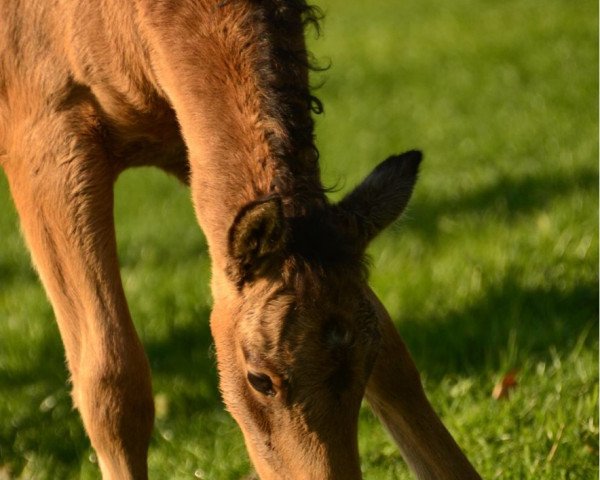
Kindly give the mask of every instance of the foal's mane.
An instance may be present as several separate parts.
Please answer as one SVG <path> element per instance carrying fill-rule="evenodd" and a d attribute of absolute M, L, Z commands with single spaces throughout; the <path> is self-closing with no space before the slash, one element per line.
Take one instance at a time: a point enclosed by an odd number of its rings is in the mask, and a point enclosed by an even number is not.
<path fill-rule="evenodd" d="M 319 23 L 323 16 L 321 10 L 303 0 L 228 0 L 220 6 L 245 1 L 251 5 L 245 28 L 253 30 L 254 52 L 253 61 L 259 90 L 262 94 L 260 115 L 265 119 L 265 136 L 275 168 L 270 187 L 262 193 L 262 200 L 278 196 L 281 200 L 288 231 L 283 264 L 274 269 L 273 274 L 298 291 L 311 284 L 315 288 L 324 283 L 325 277 L 350 278 L 366 278 L 368 266 L 363 250 L 355 248 L 355 243 L 344 226 L 347 222 L 342 211 L 329 205 L 326 195 L 327 189 L 321 184 L 319 166 L 319 153 L 314 140 L 314 121 L 311 115 L 323 113 L 322 103 L 310 90 L 309 75 L 311 71 L 323 71 L 307 51 L 304 36 L 307 27 L 313 27 L 320 34 Z M 247 277 L 243 276 L 237 279 L 240 286 Z"/>
<path fill-rule="evenodd" d="M 259 7 L 256 11 L 257 20 L 267 27 L 265 47 L 260 49 L 264 56 L 259 61 L 262 78 L 266 80 L 268 90 L 275 94 L 263 104 L 268 114 L 286 126 L 289 136 L 283 137 L 274 135 L 269 138 L 270 148 L 276 158 L 286 159 L 288 178 L 277 178 L 282 183 L 274 187 L 285 196 L 290 191 L 293 197 L 289 220 L 291 242 L 288 246 L 288 255 L 281 272 L 286 282 L 300 290 L 309 284 L 317 288 L 329 271 L 340 276 L 367 277 L 368 262 L 362 251 L 355 250 L 351 241 L 340 227 L 339 211 L 327 207 L 326 190 L 321 184 L 319 169 L 319 152 L 314 142 L 314 121 L 311 114 L 323 113 L 322 101 L 310 92 L 309 72 L 326 70 L 316 63 L 313 56 L 307 51 L 304 41 L 304 29 L 312 26 L 318 36 L 323 13 L 319 8 L 308 4 L 303 0 L 251 0 Z M 294 38 L 303 39 L 294 45 Z M 307 283 L 307 276 L 313 279 Z"/>
<path fill-rule="evenodd" d="M 273 191 L 291 199 L 295 205 L 310 203 L 315 200 L 315 195 L 320 201 L 324 192 L 320 180 L 319 161 L 319 152 L 314 141 L 314 121 L 311 114 L 320 114 L 324 110 L 321 101 L 310 92 L 309 71 L 322 71 L 307 51 L 304 41 L 304 31 L 307 26 L 313 27 L 319 33 L 319 23 L 323 16 L 321 10 L 317 7 L 309 5 L 303 0 L 250 0 L 255 6 L 252 20 L 254 24 L 263 26 L 259 41 L 257 62 L 264 91 L 270 92 L 270 97 L 263 99 L 264 114 L 284 126 L 287 135 L 270 134 L 267 139 L 273 158 L 284 160 L 285 166 L 280 170 L 281 175 L 274 179 Z"/>

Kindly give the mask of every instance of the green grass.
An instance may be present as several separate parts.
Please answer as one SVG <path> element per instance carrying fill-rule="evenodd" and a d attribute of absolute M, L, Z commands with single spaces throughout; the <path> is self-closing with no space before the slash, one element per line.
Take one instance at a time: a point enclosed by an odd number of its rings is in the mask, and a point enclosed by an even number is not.
<path fill-rule="evenodd" d="M 331 59 L 333 67 L 314 81 L 327 80 L 319 92 L 327 113 L 317 119 L 324 183 L 342 186 L 339 197 L 390 153 L 416 147 L 425 150 L 423 169 L 408 216 L 373 243 L 371 279 L 415 357 L 434 406 L 485 479 L 596 479 L 598 468 L 598 5 L 590 0 L 416 1 L 366 3 L 329 0 L 321 2 L 327 14 L 323 38 L 310 43 L 318 59 Z M 116 213 L 122 272 L 130 306 L 152 364 L 158 413 L 149 461 L 152 478 L 234 479 L 251 471 L 239 431 L 220 403 L 207 318 L 210 306 L 206 244 L 197 226 L 186 189 L 158 171 L 138 170 L 124 174 L 117 184 Z M 62 348 L 52 314 L 23 246 L 4 177 L 0 177 L 0 406 L 0 478 L 48 479 L 99 478 L 98 470 L 76 412 L 72 411 Z M 398 452 L 366 406 L 360 414 L 360 450 L 366 479 L 411 478 Z M 494 384 L 510 369 L 518 369 L 519 384 L 507 401 L 496 401 L 490 397 Z"/>

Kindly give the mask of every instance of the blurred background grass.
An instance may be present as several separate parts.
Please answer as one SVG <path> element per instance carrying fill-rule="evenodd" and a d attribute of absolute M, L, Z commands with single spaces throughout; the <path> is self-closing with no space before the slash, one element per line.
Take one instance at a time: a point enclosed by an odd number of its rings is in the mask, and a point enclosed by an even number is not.
<path fill-rule="evenodd" d="M 327 0 L 319 3 L 326 13 L 323 38 L 309 40 L 316 57 L 333 68 L 313 79 L 327 110 L 316 124 L 325 184 L 343 186 L 333 197 L 339 198 L 389 154 L 419 147 L 427 155 L 409 213 L 371 246 L 372 284 L 388 308 L 416 359 L 432 402 L 484 478 L 547 479 L 596 479 L 598 472 L 598 7 L 594 1 L 475 0 L 409 0 L 371 3 Z M 240 433 L 220 404 L 208 323 L 210 301 L 205 241 L 195 222 L 187 190 L 157 170 L 142 169 L 125 173 L 117 184 L 116 217 L 122 272 L 131 309 L 152 365 L 157 407 L 156 427 L 149 460 L 152 478 L 235 479 L 251 471 Z M 23 245 L 4 176 L 0 176 L 0 379 L 0 478 L 48 479 L 99 478 L 94 456 L 70 400 L 62 348 L 54 319 Z M 411 478 L 394 446 L 366 407 L 360 414 L 360 449 L 366 479 Z M 518 369 L 518 384 L 507 401 L 494 401 L 490 395 L 494 385 L 511 369 Z"/>

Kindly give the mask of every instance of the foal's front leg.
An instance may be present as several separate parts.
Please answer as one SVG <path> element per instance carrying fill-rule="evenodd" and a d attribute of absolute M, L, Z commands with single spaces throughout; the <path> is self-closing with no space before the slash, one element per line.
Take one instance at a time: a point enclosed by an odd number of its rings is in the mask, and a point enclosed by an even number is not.
<path fill-rule="evenodd" d="M 425 396 L 419 374 L 410 355 L 387 312 L 373 293 L 372 300 L 379 319 L 382 336 L 381 348 L 374 366 L 366 391 L 366 396 L 374 411 L 387 428 L 400 449 L 405 460 L 420 480 L 481 480 L 479 476 L 445 427 Z"/>
<path fill-rule="evenodd" d="M 146 455 L 153 422 L 153 409 L 149 365 L 131 320 L 122 286 L 117 259 L 113 215 L 113 191 L 114 173 L 97 140 L 94 112 L 83 102 L 71 109 L 35 122 L 26 120 L 20 125 L 15 125 L 17 142 L 9 147 L 8 160 L 4 165 L 25 236 L 35 264 L 54 309 L 66 351 L 68 366 L 72 376 L 74 402 L 81 414 L 85 427 L 98 456 L 104 479 L 143 479 L 147 477 Z"/>

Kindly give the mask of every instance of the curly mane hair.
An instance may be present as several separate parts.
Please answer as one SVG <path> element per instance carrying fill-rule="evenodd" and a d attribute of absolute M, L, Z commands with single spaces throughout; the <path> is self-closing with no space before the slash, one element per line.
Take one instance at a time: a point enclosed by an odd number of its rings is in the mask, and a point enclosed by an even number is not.
<path fill-rule="evenodd" d="M 263 99 L 264 114 L 285 127 L 286 135 L 269 134 L 268 140 L 273 156 L 285 161 L 285 167 L 281 171 L 287 173 L 275 180 L 272 190 L 285 196 L 292 195 L 299 200 L 296 204 L 301 204 L 309 197 L 314 199 L 315 187 L 319 187 L 318 196 L 322 194 L 318 161 L 319 153 L 314 141 L 314 121 L 311 114 L 319 114 L 323 112 L 322 102 L 310 92 L 309 71 L 322 71 L 307 51 L 304 36 L 305 27 L 309 26 L 320 32 L 320 21 L 324 16 L 319 8 L 308 4 L 303 0 L 251 0 L 254 5 L 252 22 L 254 26 L 261 25 L 259 50 L 261 56 L 257 59 L 264 90 L 270 93 L 269 98 Z"/>

